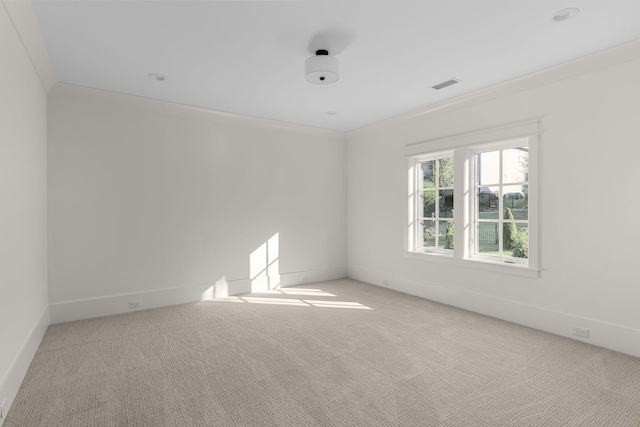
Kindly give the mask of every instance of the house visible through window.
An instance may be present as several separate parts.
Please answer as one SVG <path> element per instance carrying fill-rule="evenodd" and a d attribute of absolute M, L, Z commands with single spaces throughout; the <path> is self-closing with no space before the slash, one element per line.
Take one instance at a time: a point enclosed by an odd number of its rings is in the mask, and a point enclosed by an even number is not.
<path fill-rule="evenodd" d="M 459 141 L 445 140 L 408 146 L 406 150 L 409 154 L 409 219 L 407 231 L 407 254 L 428 257 L 444 261 L 448 258 L 455 262 L 477 261 L 485 265 L 511 265 L 537 272 L 537 217 L 535 209 L 536 193 L 536 159 L 537 135 L 532 132 L 528 136 L 478 143 L 472 142 L 475 137 L 482 141 L 487 141 L 486 135 L 461 136 Z M 451 148 L 447 151 L 420 152 L 418 148 L 447 147 Z M 537 129 L 535 124 L 513 126 L 528 131 Z M 504 130 L 499 128 L 498 133 L 503 134 Z"/>
<path fill-rule="evenodd" d="M 476 200 L 473 211 L 475 235 L 473 253 L 481 256 L 514 258 L 511 262 L 520 262 L 515 258 L 524 259 L 528 258 L 529 241 L 528 236 L 528 166 L 529 148 L 525 145 L 505 149 L 477 152 L 474 156 L 473 160 L 475 182 L 474 189 Z"/>

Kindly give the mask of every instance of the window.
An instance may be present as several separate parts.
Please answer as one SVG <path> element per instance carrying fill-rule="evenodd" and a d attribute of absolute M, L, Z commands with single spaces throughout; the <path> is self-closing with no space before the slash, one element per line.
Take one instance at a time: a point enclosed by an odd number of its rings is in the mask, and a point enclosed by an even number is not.
<path fill-rule="evenodd" d="M 405 148 L 409 161 L 409 193 L 407 239 L 407 256 L 454 263 L 491 270 L 506 270 L 528 276 L 537 275 L 538 265 L 537 247 L 536 172 L 536 157 L 539 124 L 529 122 L 495 132 L 494 142 L 487 142 L 492 133 L 485 131 L 453 138 L 410 145 Z M 509 133 L 521 136 L 505 138 Z"/>
<path fill-rule="evenodd" d="M 438 157 L 418 162 L 419 181 L 417 185 L 420 193 L 415 196 L 418 201 L 417 212 L 419 226 L 417 227 L 418 235 L 417 246 L 427 251 L 452 251 L 454 246 L 454 224 L 453 220 L 454 194 L 454 158 L 450 155 L 446 157 Z"/>
<path fill-rule="evenodd" d="M 472 254 L 486 259 L 502 258 L 509 262 L 525 264 L 529 250 L 528 225 L 528 164 L 529 146 L 520 144 L 503 149 L 475 152 L 472 160 L 475 202 L 473 212 L 473 225 L 474 233 Z"/>

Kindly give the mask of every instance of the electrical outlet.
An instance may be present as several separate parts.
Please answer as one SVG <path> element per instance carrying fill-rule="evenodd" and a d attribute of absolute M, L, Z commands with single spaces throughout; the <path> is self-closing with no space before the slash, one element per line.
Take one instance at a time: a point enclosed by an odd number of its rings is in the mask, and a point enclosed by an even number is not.
<path fill-rule="evenodd" d="M 573 327 L 572 332 L 573 335 L 578 336 L 584 338 L 589 338 L 589 329 L 582 328 L 578 327 Z"/>
<path fill-rule="evenodd" d="M 133 301 L 130 301 L 129 304 L 129 308 L 132 309 L 137 308 L 141 308 L 141 300 L 137 300 Z"/>
<path fill-rule="evenodd" d="M 388 280 L 383 280 L 382 283 L 383 286 L 388 286 L 389 284 Z"/>

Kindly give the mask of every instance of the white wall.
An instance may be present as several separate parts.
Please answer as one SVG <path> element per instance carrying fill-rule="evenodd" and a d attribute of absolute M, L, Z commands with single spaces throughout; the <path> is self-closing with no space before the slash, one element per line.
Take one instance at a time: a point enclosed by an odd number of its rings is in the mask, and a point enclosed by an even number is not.
<path fill-rule="evenodd" d="M 232 115 L 60 84 L 56 85 L 49 99 L 49 156 L 50 298 L 53 322 L 129 310 L 127 301 L 140 298 L 144 307 L 190 301 L 224 277 L 232 293 L 250 292 L 253 278 L 261 269 L 259 248 L 277 233 L 279 238 L 278 259 L 281 285 L 346 276 L 346 143 L 344 134 L 265 120 Z"/>
<path fill-rule="evenodd" d="M 389 281 L 389 287 L 563 335 L 569 336 L 573 325 L 589 328 L 592 336 L 585 341 L 640 356 L 640 283 L 637 269 L 640 237 L 637 194 L 640 151 L 640 83 L 639 41 L 450 103 L 358 130 L 349 135 L 348 162 L 349 195 L 348 210 L 348 276 L 381 285 L 383 280 Z M 408 144 L 487 128 L 542 117 L 543 134 L 541 141 L 541 273 L 536 280 L 404 257 L 404 225 L 406 221 L 406 160 L 403 156 L 403 147 Z"/>
<path fill-rule="evenodd" d="M 47 287 L 47 203 L 46 166 L 46 112 L 47 94 L 15 29 L 4 4 L 0 1 L 0 406 L 6 399 L 5 410 L 10 406 L 36 349 L 49 322 Z"/>

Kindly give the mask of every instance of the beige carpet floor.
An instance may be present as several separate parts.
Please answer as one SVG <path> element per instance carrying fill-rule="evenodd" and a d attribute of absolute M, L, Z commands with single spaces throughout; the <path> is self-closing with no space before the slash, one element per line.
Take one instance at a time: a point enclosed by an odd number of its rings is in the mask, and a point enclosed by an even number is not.
<path fill-rule="evenodd" d="M 640 426 L 640 359 L 619 353 L 352 280 L 345 279 L 220 300 L 206 301 L 50 326 L 3 427 L 60 426 L 129 426 L 133 427 L 190 426 L 540 426 Z"/>

